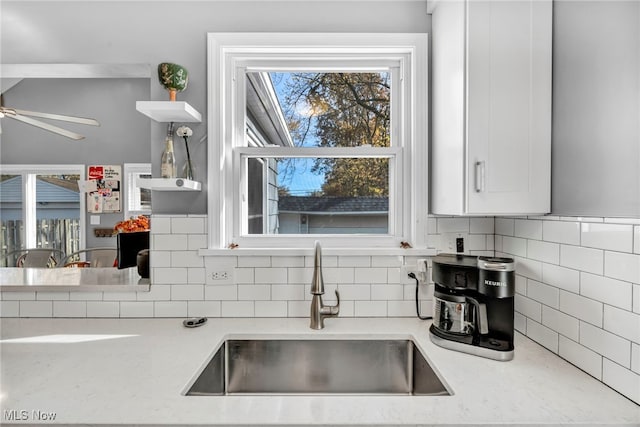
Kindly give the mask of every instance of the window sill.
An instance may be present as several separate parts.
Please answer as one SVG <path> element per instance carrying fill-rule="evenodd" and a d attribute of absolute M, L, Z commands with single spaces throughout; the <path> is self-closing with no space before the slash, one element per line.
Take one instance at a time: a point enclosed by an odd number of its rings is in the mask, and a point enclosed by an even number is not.
<path fill-rule="evenodd" d="M 203 257 L 212 256 L 309 256 L 313 256 L 314 252 L 314 248 L 236 248 L 234 249 L 198 249 L 198 255 Z M 408 249 L 396 248 L 329 248 L 322 248 L 323 255 L 340 256 L 436 256 L 436 250 L 432 248 L 412 248 Z"/>

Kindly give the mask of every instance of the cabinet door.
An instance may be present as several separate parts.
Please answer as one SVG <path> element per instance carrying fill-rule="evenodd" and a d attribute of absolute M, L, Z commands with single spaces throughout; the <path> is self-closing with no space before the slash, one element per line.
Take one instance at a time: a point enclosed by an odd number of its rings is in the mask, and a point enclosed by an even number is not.
<path fill-rule="evenodd" d="M 550 211 L 551 80 L 552 3 L 546 0 L 523 1 L 467 1 L 467 141 L 466 212 L 470 214 L 518 214 L 545 213 Z"/>

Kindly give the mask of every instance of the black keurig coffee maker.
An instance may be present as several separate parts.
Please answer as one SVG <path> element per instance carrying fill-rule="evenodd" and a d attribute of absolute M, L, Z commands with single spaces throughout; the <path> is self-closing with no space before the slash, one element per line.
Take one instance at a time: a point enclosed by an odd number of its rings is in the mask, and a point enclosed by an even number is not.
<path fill-rule="evenodd" d="M 514 262 L 512 258 L 480 257 L 461 255 L 441 254 L 433 258 L 432 276 L 435 284 L 434 297 L 434 310 L 433 323 L 430 329 L 430 338 L 436 344 L 442 347 L 493 359 L 505 361 L 513 359 L 515 273 Z"/>

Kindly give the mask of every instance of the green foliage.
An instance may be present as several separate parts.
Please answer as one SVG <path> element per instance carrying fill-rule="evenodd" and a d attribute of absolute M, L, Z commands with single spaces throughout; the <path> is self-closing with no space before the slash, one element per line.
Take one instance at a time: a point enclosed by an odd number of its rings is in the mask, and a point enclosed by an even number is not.
<path fill-rule="evenodd" d="M 361 146 L 384 147 L 390 146 L 390 73 L 369 73 L 294 73 L 288 83 L 285 112 L 290 132 L 296 146 L 343 147 L 356 147 Z M 326 181 L 322 188 L 323 194 L 329 196 L 388 196 L 388 160 L 376 158 L 359 159 L 319 158 L 313 166 L 312 172 L 325 174 Z"/>

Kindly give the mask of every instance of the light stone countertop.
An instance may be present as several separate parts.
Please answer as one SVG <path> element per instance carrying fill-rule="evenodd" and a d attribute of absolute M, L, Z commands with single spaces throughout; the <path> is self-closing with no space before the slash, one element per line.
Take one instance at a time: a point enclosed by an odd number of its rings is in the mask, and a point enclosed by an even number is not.
<path fill-rule="evenodd" d="M 326 320 L 326 329 L 319 331 L 309 330 L 309 319 L 210 319 L 202 328 L 184 329 L 180 319 L 5 319 L 0 320 L 1 337 L 0 410 L 6 424 L 8 414 L 26 414 L 26 419 L 15 424 L 35 423 L 37 413 L 55 413 L 55 424 L 239 425 L 414 425 L 435 426 L 504 424 L 524 426 L 545 425 L 640 426 L 640 407 L 522 335 L 517 334 L 515 358 L 508 362 L 498 362 L 440 348 L 430 342 L 427 331 L 430 323 L 412 319 L 335 318 Z M 185 388 L 224 338 L 412 338 L 455 393 L 451 396 L 183 396 Z M 48 342 L 15 342 L 19 338 L 51 336 Z"/>

